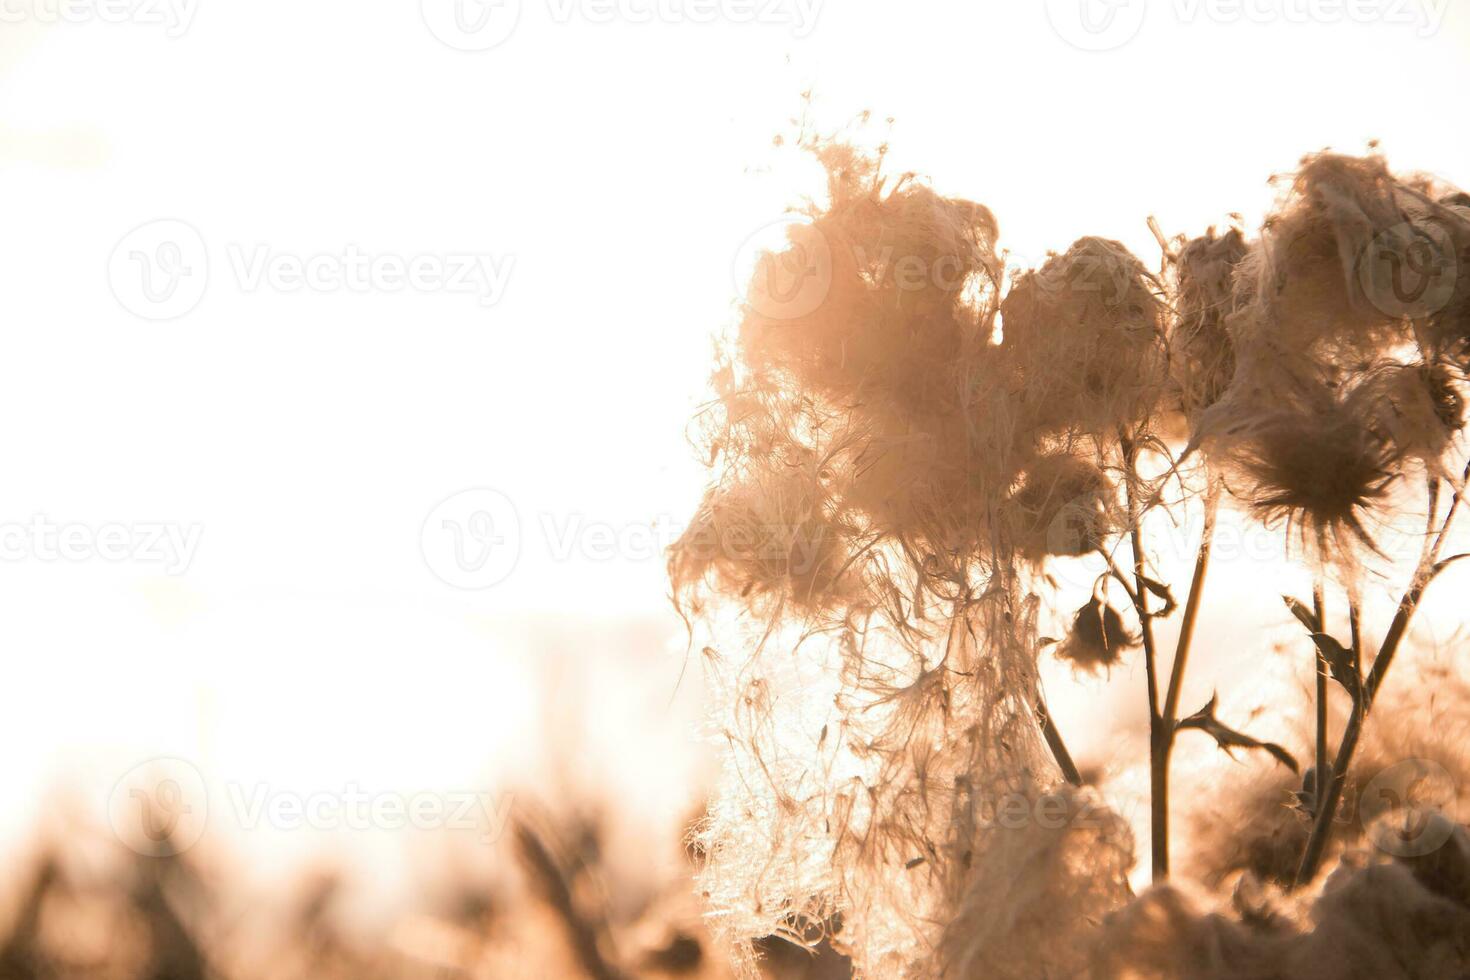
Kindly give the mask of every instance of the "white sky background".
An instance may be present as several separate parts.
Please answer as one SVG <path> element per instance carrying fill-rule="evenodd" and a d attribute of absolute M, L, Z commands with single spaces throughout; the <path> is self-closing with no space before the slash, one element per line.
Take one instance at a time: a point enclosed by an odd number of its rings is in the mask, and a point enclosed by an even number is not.
<path fill-rule="evenodd" d="M 585 703 L 586 767 L 628 787 L 628 805 L 661 814 L 682 806 L 693 698 L 668 706 L 684 653 L 656 548 L 695 506 L 704 477 L 683 436 L 710 367 L 710 335 L 731 318 L 733 257 L 741 241 L 817 185 L 770 147 L 813 86 L 819 122 L 833 129 L 861 108 L 894 118 L 891 163 L 931 174 L 938 189 L 988 203 L 1016 255 L 1038 257 L 1086 233 L 1120 238 L 1153 266 L 1159 257 L 1144 218 L 1193 234 L 1239 210 L 1253 224 L 1274 195 L 1265 178 L 1324 145 L 1355 152 L 1377 137 L 1395 164 L 1470 185 L 1461 105 L 1470 85 L 1470 15 L 1441 1 L 1255 4 L 1234 23 L 1218 5 L 1122 0 L 1119 17 L 1147 16 L 1115 50 L 1082 52 L 1052 26 L 1044 3 L 828 2 L 815 8 L 758 0 L 764 23 L 734 23 L 735 2 L 698 21 L 676 4 L 625 0 L 604 24 L 594 2 L 522 0 L 516 30 L 491 51 L 459 52 L 435 38 L 416 3 L 199 0 L 186 32 L 141 22 L 41 23 L 29 0 L 4 0 L 0 37 L 0 165 L 6 184 L 0 239 L 0 523 L 171 522 L 203 528 L 199 550 L 184 575 L 129 561 L 0 560 L 0 727 L 8 830 L 25 831 L 42 811 L 45 788 L 73 782 L 92 800 L 132 764 L 159 753 L 193 758 L 209 776 L 310 792 L 355 780 L 376 788 L 468 789 L 486 774 L 535 771 L 546 731 L 536 701 L 549 673 L 570 703 Z M 488 254 L 514 265 L 493 307 L 466 293 L 245 290 L 230 269 L 230 246 L 296 256 Z M 421 557 L 420 529 L 439 500 L 472 487 L 497 488 L 522 520 L 522 558 L 505 581 L 479 592 L 450 589 Z M 189 222 L 205 239 L 211 274 L 202 302 L 179 319 L 154 323 L 123 310 L 109 285 L 109 256 L 130 229 L 164 217 Z M 1203 623 L 1281 622 L 1273 590 L 1239 591 Z M 605 558 L 589 536 L 561 557 L 542 530 L 604 526 L 631 542 Z M 1066 25 L 1071 0 L 1051 6 Z"/>

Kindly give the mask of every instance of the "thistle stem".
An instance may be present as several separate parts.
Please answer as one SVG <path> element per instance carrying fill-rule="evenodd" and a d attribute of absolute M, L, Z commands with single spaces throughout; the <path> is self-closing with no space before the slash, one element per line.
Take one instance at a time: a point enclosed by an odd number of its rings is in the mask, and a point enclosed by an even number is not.
<path fill-rule="evenodd" d="M 1206 499 L 1202 537 L 1185 606 L 1160 723 L 1161 746 L 1151 757 L 1152 824 L 1155 844 L 1153 851 L 1155 878 L 1167 877 L 1169 865 L 1168 838 L 1168 805 L 1169 769 L 1177 728 L 1179 700 L 1209 565 L 1218 505 L 1218 493 L 1213 487 Z"/>
<path fill-rule="evenodd" d="M 1037 717 L 1047 744 L 1065 779 L 1073 786 L 1080 787 L 1085 783 L 1066 745 L 1043 697 L 1038 693 L 1035 705 Z"/>
<path fill-rule="evenodd" d="M 1317 788 L 1316 794 L 1320 799 L 1322 785 L 1328 771 L 1328 719 L 1329 667 L 1325 657 L 1314 641 L 1313 646 L 1315 661 L 1315 776 Z M 1324 585 L 1320 576 L 1313 588 L 1313 609 L 1319 631 L 1326 632 L 1326 614 Z"/>
<path fill-rule="evenodd" d="M 1152 615 L 1148 607 L 1145 562 L 1141 532 L 1141 513 L 1136 486 L 1138 481 L 1136 444 L 1126 433 L 1120 433 L 1120 443 L 1126 467 L 1124 484 L 1135 584 L 1132 596 L 1139 623 L 1145 661 L 1150 725 L 1151 862 L 1154 881 L 1168 877 L 1168 812 L 1167 736 L 1160 708 L 1155 639 L 1152 626 Z"/>
<path fill-rule="evenodd" d="M 1206 499 L 1202 536 L 1189 592 L 1186 602 L 1164 707 L 1164 719 L 1171 723 L 1177 720 L 1182 681 L 1191 647 L 1194 630 L 1210 560 L 1218 507 L 1218 489 L 1212 489 Z"/>
<path fill-rule="evenodd" d="M 1296 876 L 1295 885 L 1299 887 L 1315 877 L 1331 833 L 1333 820 L 1345 786 L 1347 772 L 1361 736 L 1363 726 L 1425 590 L 1435 576 L 1438 567 L 1438 558 L 1456 516 L 1462 496 L 1461 488 L 1470 477 L 1470 463 L 1467 464 L 1460 486 L 1456 487 L 1446 514 L 1432 545 L 1421 558 L 1409 586 L 1402 597 L 1393 619 L 1366 678 L 1360 684 L 1361 693 L 1355 700 L 1352 714 L 1333 763 L 1331 779 L 1324 784 L 1319 775 L 1319 803 L 1310 835 Z M 1355 648 L 1360 646 L 1360 630 L 1355 630 L 1359 635 Z M 1360 653 L 1357 657 L 1361 669 Z"/>

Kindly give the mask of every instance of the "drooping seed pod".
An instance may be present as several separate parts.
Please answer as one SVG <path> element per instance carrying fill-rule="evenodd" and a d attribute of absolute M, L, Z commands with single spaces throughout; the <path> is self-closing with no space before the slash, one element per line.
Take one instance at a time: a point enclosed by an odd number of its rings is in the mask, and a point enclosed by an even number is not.
<path fill-rule="evenodd" d="M 1124 651 L 1137 645 L 1140 639 L 1128 631 L 1119 612 L 1101 599 L 1094 597 L 1075 613 L 1068 635 L 1056 648 L 1055 654 L 1082 670 L 1092 672 L 1115 665 L 1121 658 Z"/>

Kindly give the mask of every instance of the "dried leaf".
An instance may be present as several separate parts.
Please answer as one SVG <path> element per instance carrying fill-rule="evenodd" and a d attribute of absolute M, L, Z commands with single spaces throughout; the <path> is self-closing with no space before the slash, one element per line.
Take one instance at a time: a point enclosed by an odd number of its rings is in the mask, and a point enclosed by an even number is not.
<path fill-rule="evenodd" d="M 1352 696 L 1355 702 L 1361 699 L 1363 687 L 1360 673 L 1354 662 L 1352 653 L 1332 636 L 1319 632 L 1313 632 L 1311 636 L 1321 655 L 1328 665 L 1331 676 Z"/>
<path fill-rule="evenodd" d="M 1165 607 L 1161 610 L 1154 612 L 1153 615 L 1159 617 L 1168 617 L 1178 606 L 1169 587 L 1147 576 L 1139 576 L 1143 586 L 1151 593 L 1165 602 Z"/>
<path fill-rule="evenodd" d="M 1283 595 L 1282 599 L 1290 611 L 1295 617 L 1306 628 L 1309 633 L 1317 633 L 1321 631 L 1322 627 L 1313 609 L 1301 601 L 1291 596 Z"/>
<path fill-rule="evenodd" d="M 1231 748 L 1259 749 L 1267 752 L 1293 772 L 1299 772 L 1299 766 L 1294 756 L 1277 743 L 1266 742 L 1232 729 L 1217 720 L 1215 713 L 1218 696 L 1213 696 L 1203 709 L 1177 723 L 1176 729 L 1181 730 L 1189 728 L 1201 730 L 1213 737 L 1221 749 L 1232 756 Z"/>

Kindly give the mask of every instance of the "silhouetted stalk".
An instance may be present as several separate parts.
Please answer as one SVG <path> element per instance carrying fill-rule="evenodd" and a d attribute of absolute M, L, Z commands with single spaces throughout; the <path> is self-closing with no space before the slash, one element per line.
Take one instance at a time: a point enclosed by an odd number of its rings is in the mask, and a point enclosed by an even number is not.
<path fill-rule="evenodd" d="M 1307 883 L 1315 877 L 1331 833 L 1333 820 L 1345 786 L 1346 775 L 1359 742 L 1364 724 L 1425 590 L 1435 576 L 1451 559 L 1441 562 L 1439 557 L 1462 498 L 1461 488 L 1470 477 L 1470 464 L 1467 464 L 1460 486 L 1455 488 L 1443 522 L 1431 545 L 1422 555 L 1409 586 L 1402 598 L 1366 679 L 1361 682 L 1361 694 L 1354 699 L 1354 708 L 1333 764 L 1332 777 L 1323 789 L 1311 832 L 1296 877 L 1296 886 Z"/>
<path fill-rule="evenodd" d="M 1131 595 L 1140 624 L 1140 633 L 1144 651 L 1150 722 L 1151 848 L 1153 879 L 1160 880 L 1168 876 L 1167 768 L 1165 763 L 1168 741 L 1159 702 L 1155 640 L 1147 597 L 1149 592 L 1141 536 L 1141 510 L 1137 497 L 1137 446 L 1124 432 L 1119 434 L 1126 470 L 1124 483 L 1135 584 Z"/>
<path fill-rule="evenodd" d="M 1329 665 L 1321 650 L 1314 641 L 1313 648 L 1315 659 L 1315 762 L 1316 795 L 1320 800 L 1322 783 L 1328 772 L 1328 719 Z M 1313 588 L 1313 605 L 1318 631 L 1326 632 L 1326 618 L 1324 585 L 1320 575 Z"/>
<path fill-rule="evenodd" d="M 1208 570 L 1218 507 L 1218 489 L 1212 489 L 1206 499 L 1202 537 L 1181 624 L 1181 630 L 1171 671 L 1170 682 L 1165 701 L 1164 716 L 1169 721 L 1177 721 L 1183 675 L 1186 668 L 1206 576 Z"/>
<path fill-rule="evenodd" d="M 1161 850 L 1163 875 L 1167 875 L 1169 863 L 1168 819 L 1169 767 L 1177 729 L 1179 700 L 1210 560 L 1218 503 L 1218 491 L 1212 487 L 1206 499 L 1202 537 L 1181 624 L 1160 724 L 1163 739 L 1162 750 L 1151 758 L 1151 778 L 1154 833 L 1163 846 L 1155 848 L 1155 878 L 1160 877 L 1158 859 Z"/>
<path fill-rule="evenodd" d="M 1043 698 L 1038 694 L 1035 707 L 1039 723 L 1048 746 L 1068 783 L 1078 787 L 1083 786 L 1083 780 L 1067 747 Z"/>

